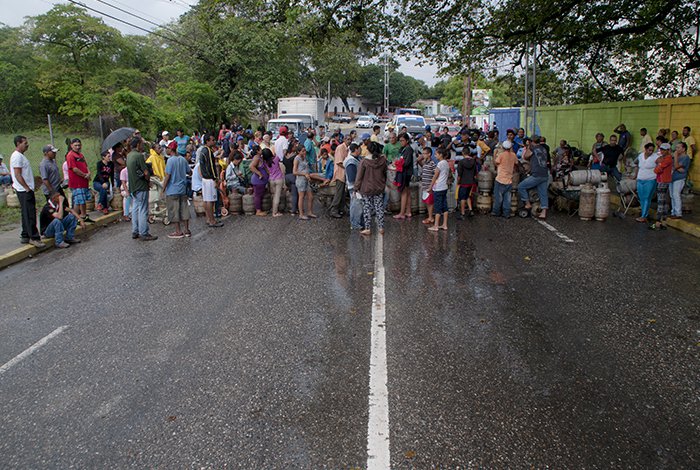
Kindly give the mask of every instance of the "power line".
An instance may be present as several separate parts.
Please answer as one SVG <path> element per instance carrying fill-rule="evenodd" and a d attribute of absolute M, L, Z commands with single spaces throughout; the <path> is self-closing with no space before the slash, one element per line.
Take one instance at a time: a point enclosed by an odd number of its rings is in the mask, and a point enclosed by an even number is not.
<path fill-rule="evenodd" d="M 67 0 L 71 3 L 89 10 L 104 16 L 137 29 L 175 43 L 194 51 L 198 54 L 201 59 L 208 63 L 213 65 L 211 61 L 204 57 L 200 50 L 196 50 L 193 46 L 182 42 L 177 39 L 171 38 L 159 33 L 137 25 L 88 6 L 85 4 L 76 0 Z"/>
<path fill-rule="evenodd" d="M 136 15 L 129 11 L 121 8 L 117 6 L 111 4 L 103 0 L 93 0 L 103 4 L 119 11 L 130 15 L 140 19 L 141 20 L 157 27 L 170 30 L 168 28 L 164 27 L 154 22 L 140 16 Z M 175 31 L 169 30 L 173 32 Z"/>

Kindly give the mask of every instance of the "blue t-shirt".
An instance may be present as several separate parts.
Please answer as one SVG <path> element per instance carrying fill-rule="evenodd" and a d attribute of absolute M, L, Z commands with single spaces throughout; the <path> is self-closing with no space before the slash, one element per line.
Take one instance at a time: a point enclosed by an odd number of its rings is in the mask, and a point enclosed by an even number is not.
<path fill-rule="evenodd" d="M 685 180 L 688 175 L 688 171 L 690 164 L 690 159 L 688 155 L 683 155 L 678 158 L 678 163 L 684 168 L 685 172 L 680 172 L 674 169 L 672 175 L 672 181 L 676 181 Z"/>
<path fill-rule="evenodd" d="M 186 148 L 188 143 L 190 139 L 189 136 L 185 135 L 181 137 L 177 136 L 174 139 L 178 146 L 177 150 L 178 154 L 184 156 L 186 153 Z"/>
<path fill-rule="evenodd" d="M 186 194 L 187 173 L 189 170 L 189 166 L 185 158 L 179 155 L 168 158 L 166 165 L 165 171 L 170 177 L 168 185 L 166 189 L 166 196 L 178 196 Z"/>

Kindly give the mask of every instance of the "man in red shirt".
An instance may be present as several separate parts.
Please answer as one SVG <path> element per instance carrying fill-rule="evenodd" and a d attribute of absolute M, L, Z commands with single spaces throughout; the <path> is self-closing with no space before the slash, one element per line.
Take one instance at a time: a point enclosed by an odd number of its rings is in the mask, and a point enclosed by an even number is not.
<path fill-rule="evenodd" d="M 79 213 L 82 220 L 88 222 L 92 222 L 88 216 L 86 210 L 86 201 L 93 199 L 89 187 L 90 174 L 87 163 L 81 151 L 82 145 L 80 139 L 75 138 L 71 140 L 71 148 L 66 157 L 68 169 L 68 185 L 72 192 L 73 204 L 74 210 Z"/>

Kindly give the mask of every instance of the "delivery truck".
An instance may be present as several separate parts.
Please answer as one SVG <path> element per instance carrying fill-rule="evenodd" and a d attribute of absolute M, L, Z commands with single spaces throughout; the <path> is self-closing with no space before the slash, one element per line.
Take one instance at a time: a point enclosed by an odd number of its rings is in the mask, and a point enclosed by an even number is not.
<path fill-rule="evenodd" d="M 321 125 L 325 126 L 325 99 L 306 96 L 299 97 L 290 97 L 278 99 L 277 119 L 299 119 L 310 122 L 311 126 L 317 129 Z"/>

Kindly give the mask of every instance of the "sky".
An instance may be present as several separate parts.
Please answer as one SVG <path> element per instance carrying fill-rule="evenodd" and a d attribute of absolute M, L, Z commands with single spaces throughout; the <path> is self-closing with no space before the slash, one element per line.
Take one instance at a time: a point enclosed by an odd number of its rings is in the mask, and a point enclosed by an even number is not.
<path fill-rule="evenodd" d="M 187 11 L 190 5 L 196 4 L 196 0 L 105 0 L 105 2 L 114 5 L 158 24 L 163 24 L 175 19 Z M 56 3 L 62 3 L 57 0 L 0 0 L 0 22 L 10 26 L 19 26 L 23 23 L 26 16 L 33 16 L 44 13 L 50 9 Z M 439 79 L 436 75 L 438 67 L 430 66 L 419 67 L 413 62 L 400 59 L 399 71 L 407 75 L 423 81 L 429 85 L 434 85 Z M 151 29 L 155 26 L 133 16 L 127 19 L 127 15 L 120 11 L 113 9 L 97 0 L 78 0 L 91 8 L 125 20 L 146 29 Z M 94 12 L 90 11 L 92 15 L 102 17 L 106 24 L 114 27 L 127 34 L 145 34 L 142 30 L 133 28 Z"/>

